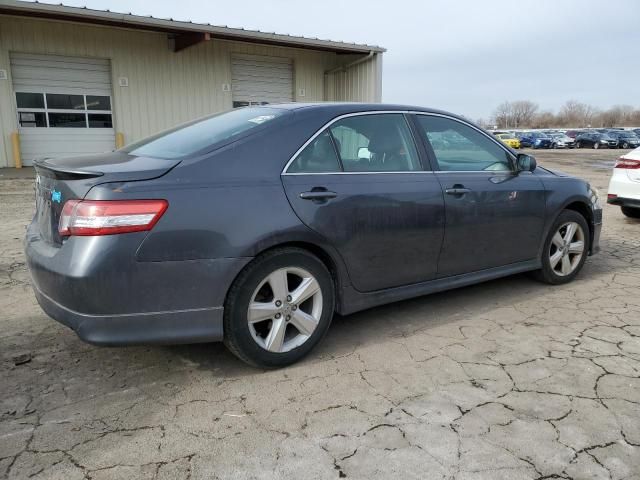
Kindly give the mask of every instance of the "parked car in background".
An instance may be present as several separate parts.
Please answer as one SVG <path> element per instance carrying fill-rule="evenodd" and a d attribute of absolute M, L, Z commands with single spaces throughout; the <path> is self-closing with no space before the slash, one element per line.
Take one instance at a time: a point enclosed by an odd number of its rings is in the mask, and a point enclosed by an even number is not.
<path fill-rule="evenodd" d="M 564 284 L 576 278 L 589 255 L 598 251 L 602 214 L 596 191 L 584 180 L 538 167 L 532 155 L 515 154 L 495 137 L 462 118 L 440 111 L 375 104 L 291 104 L 245 107 L 200 119 L 107 154 L 36 160 L 36 213 L 26 232 L 25 249 L 35 295 L 45 312 L 91 343 L 109 345 L 189 343 L 223 341 L 234 354 L 251 365 L 274 368 L 288 365 L 304 357 L 324 338 L 335 312 L 345 315 L 379 305 L 527 271 L 548 284 Z"/>
<path fill-rule="evenodd" d="M 611 204 L 620 206 L 623 214 L 632 218 L 640 218 L 640 147 L 620 157 L 614 166 L 613 173 L 609 186 L 607 198 L 607 202 Z"/>
<path fill-rule="evenodd" d="M 552 143 L 551 148 L 574 148 L 575 144 L 575 140 L 563 133 L 559 133 L 548 133 L 549 137 L 552 139 Z"/>
<path fill-rule="evenodd" d="M 527 147 L 536 149 L 543 148 L 551 148 L 552 144 L 552 139 L 547 135 L 541 132 L 531 131 L 527 132 L 519 132 L 518 138 L 522 147 Z"/>
<path fill-rule="evenodd" d="M 575 143 L 576 148 L 591 148 L 595 149 L 602 148 L 617 148 L 617 140 L 605 134 L 600 133 L 593 131 L 595 132 L 585 132 L 576 136 Z"/>
<path fill-rule="evenodd" d="M 516 136 L 511 133 L 505 132 L 494 132 L 495 136 L 506 145 L 512 148 L 517 149 L 521 148 L 520 140 Z"/>
<path fill-rule="evenodd" d="M 612 130 L 607 134 L 611 137 L 617 140 L 617 144 L 618 148 L 622 148 L 627 149 L 640 147 L 640 140 L 633 131 L 627 130 Z"/>
<path fill-rule="evenodd" d="M 640 128 L 635 128 L 637 129 L 632 129 L 632 130 L 640 139 Z"/>
<path fill-rule="evenodd" d="M 584 133 L 584 130 L 568 130 L 564 133 L 569 137 L 575 139 L 578 134 Z"/>

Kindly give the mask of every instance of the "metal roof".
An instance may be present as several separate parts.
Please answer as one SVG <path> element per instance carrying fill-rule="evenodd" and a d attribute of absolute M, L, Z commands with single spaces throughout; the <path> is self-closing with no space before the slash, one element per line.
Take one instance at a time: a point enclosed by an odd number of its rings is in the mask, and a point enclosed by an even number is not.
<path fill-rule="evenodd" d="M 136 15 L 129 13 L 120 13 L 107 10 L 97 10 L 84 7 L 74 7 L 61 4 L 53 4 L 13 0 L 0 0 L 0 14 L 25 16 L 103 25 L 126 28 L 156 31 L 178 34 L 191 33 L 205 33 L 214 38 L 291 47 L 304 48 L 344 53 L 354 53 L 385 52 L 384 48 L 377 46 L 336 41 L 252 30 L 185 21 Z"/>

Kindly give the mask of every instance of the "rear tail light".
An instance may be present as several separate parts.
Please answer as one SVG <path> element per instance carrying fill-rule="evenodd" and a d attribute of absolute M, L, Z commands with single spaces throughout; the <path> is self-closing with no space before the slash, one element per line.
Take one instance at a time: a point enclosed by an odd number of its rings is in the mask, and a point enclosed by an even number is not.
<path fill-rule="evenodd" d="M 607 196 L 608 200 L 613 200 L 618 198 L 617 194 L 608 194 Z"/>
<path fill-rule="evenodd" d="M 615 165 L 615 168 L 629 169 L 640 169 L 640 160 L 631 159 L 627 159 L 623 157 L 620 157 L 617 161 Z"/>
<path fill-rule="evenodd" d="M 61 215 L 58 229 L 61 236 L 98 236 L 151 230 L 164 213 L 168 207 L 168 202 L 164 200 L 122 200 L 110 201 L 88 200 L 70 200 L 65 203 Z"/>

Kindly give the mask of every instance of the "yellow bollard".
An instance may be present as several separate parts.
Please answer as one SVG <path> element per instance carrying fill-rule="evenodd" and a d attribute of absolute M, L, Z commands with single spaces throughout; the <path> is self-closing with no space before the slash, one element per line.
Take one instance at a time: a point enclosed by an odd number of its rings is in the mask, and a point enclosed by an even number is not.
<path fill-rule="evenodd" d="M 124 134 L 121 132 L 117 132 L 115 137 L 115 141 L 116 147 L 117 149 L 121 148 L 125 145 L 124 140 Z"/>
<path fill-rule="evenodd" d="M 19 134 L 17 131 L 11 133 L 11 140 L 13 152 L 13 157 L 15 168 L 19 169 L 22 168 L 22 162 L 21 158 L 20 143 Z"/>

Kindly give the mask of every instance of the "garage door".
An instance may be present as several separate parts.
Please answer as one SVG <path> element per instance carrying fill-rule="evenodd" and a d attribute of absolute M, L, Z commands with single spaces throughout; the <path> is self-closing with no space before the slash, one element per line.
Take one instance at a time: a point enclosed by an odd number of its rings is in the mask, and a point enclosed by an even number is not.
<path fill-rule="evenodd" d="M 293 67 L 292 60 L 288 58 L 237 54 L 232 57 L 232 82 L 233 104 L 234 108 L 249 105 L 288 102 L 293 101 Z"/>
<path fill-rule="evenodd" d="M 10 58 L 13 86 L 16 98 L 17 113 L 23 164 L 30 165 L 35 158 L 74 155 L 109 151 L 115 147 L 115 133 L 113 129 L 110 60 L 75 57 L 13 53 Z"/>

